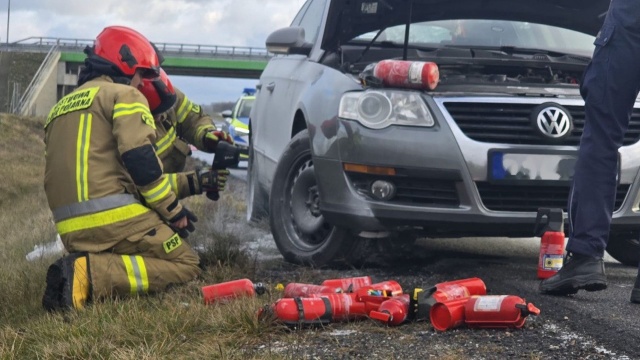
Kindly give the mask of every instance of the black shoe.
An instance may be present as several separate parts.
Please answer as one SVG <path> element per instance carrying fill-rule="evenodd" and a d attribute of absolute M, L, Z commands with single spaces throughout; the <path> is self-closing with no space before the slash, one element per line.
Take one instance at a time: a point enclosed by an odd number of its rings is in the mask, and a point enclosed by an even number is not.
<path fill-rule="evenodd" d="M 630 300 L 632 303 L 636 303 L 640 304 L 640 268 L 636 279 L 634 287 L 632 291 Z"/>
<path fill-rule="evenodd" d="M 86 259 L 86 253 L 73 253 L 58 260 L 51 265 L 48 270 L 46 280 L 47 285 L 43 296 L 42 303 L 43 307 L 49 312 L 72 309 L 78 309 L 83 307 L 85 302 L 89 300 L 89 289 L 90 283 L 88 277 L 88 262 Z M 84 257 L 86 266 L 76 271 L 75 266 L 76 260 Z M 80 277 L 74 282 L 74 280 L 76 276 Z M 74 290 L 74 283 L 76 287 Z"/>
<path fill-rule="evenodd" d="M 589 291 L 599 291 L 607 288 L 607 284 L 603 259 L 579 254 L 574 254 L 568 253 L 564 265 L 558 273 L 540 283 L 539 290 L 542 294 L 559 295 L 571 295 L 576 293 L 582 289 Z"/>

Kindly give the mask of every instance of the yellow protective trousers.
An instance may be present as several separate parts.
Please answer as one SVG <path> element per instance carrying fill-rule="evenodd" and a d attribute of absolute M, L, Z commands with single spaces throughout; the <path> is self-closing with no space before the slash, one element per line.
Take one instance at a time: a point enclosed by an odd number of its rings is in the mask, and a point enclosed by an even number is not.
<path fill-rule="evenodd" d="M 88 254 L 91 285 L 93 299 L 109 298 L 116 296 L 144 294 L 165 290 L 169 285 L 185 283 L 195 278 L 200 272 L 198 256 L 188 244 L 176 234 L 169 226 L 162 224 L 149 230 L 132 235 L 119 242 L 108 251 Z M 82 244 L 73 244 L 74 251 L 82 251 Z"/>

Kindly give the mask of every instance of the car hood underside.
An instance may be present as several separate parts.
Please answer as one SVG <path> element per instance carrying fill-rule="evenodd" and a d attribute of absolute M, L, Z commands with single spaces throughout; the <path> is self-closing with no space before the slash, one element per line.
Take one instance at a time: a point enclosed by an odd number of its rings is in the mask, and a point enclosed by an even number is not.
<path fill-rule="evenodd" d="M 519 21 L 550 25 L 577 31 L 595 36 L 600 29 L 611 0 L 440 0 L 333 0 L 330 7 L 321 47 L 326 50 L 332 50 L 359 35 L 385 27 L 405 24 L 411 12 L 411 22 L 418 22 L 457 19 L 478 19 Z M 412 11 L 409 3 L 413 3 Z"/>

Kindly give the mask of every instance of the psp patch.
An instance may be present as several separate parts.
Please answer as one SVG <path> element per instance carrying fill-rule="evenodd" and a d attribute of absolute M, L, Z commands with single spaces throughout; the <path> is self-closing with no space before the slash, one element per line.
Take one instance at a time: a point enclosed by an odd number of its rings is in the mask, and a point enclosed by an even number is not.
<path fill-rule="evenodd" d="M 201 110 L 201 109 L 200 105 L 194 104 L 193 103 L 191 110 L 192 112 L 197 113 L 199 114 Z"/>
<path fill-rule="evenodd" d="M 174 234 L 172 237 L 163 243 L 163 247 L 166 253 L 168 254 L 170 253 L 182 245 L 182 241 L 178 234 Z"/>

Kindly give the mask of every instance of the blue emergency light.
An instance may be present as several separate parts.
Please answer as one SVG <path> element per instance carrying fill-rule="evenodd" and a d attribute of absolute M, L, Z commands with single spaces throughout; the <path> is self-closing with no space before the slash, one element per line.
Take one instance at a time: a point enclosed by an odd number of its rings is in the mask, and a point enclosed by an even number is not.
<path fill-rule="evenodd" d="M 247 96 L 251 96 L 255 95 L 256 91 L 256 89 L 252 88 L 246 88 L 243 90 L 243 94 Z"/>

